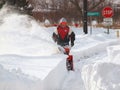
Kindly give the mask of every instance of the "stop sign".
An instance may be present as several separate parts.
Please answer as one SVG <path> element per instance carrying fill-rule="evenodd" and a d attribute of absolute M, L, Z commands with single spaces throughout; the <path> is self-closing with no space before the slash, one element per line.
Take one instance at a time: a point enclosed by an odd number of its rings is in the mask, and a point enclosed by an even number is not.
<path fill-rule="evenodd" d="M 113 16 L 113 9 L 111 7 L 107 6 L 108 7 L 103 8 L 102 12 L 102 16 L 106 18 L 109 18 Z"/>

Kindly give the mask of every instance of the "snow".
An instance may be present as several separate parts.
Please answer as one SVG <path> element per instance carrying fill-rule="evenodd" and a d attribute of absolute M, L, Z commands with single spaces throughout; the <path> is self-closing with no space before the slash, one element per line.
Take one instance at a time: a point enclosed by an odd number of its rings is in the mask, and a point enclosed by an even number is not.
<path fill-rule="evenodd" d="M 0 11 L 0 90 L 120 90 L 120 78 L 119 80 L 120 72 L 120 63 L 119 59 L 120 57 L 119 51 L 120 53 L 120 40 L 117 36 L 116 34 L 116 30 L 110 29 L 110 34 L 105 33 L 108 31 L 104 28 L 93 28 L 92 34 L 88 34 L 86 35 L 82 32 L 82 28 L 78 28 L 72 27 L 70 28 L 75 32 L 76 36 L 75 44 L 71 49 L 70 55 L 71 54 L 72 54 L 74 58 L 74 71 L 67 72 L 66 67 L 66 63 L 65 61 L 67 56 L 60 52 L 59 51 L 57 45 L 53 41 L 51 37 L 53 30 L 57 27 L 47 27 L 47 28 L 42 26 L 31 17 L 30 16 L 18 14 L 17 12 L 8 12 L 10 8 L 9 9 L 5 7 Z"/>
<path fill-rule="evenodd" d="M 13 13 L 13 14 L 8 15 L 4 18 L 1 18 L 1 19 L 3 23 L 2 25 L 1 23 L 0 29 L 1 27 L 0 34 L 1 37 L 0 40 L 1 45 L 0 50 L 1 50 L 0 53 L 3 54 L 13 54 L 33 56 L 37 56 L 46 55 L 50 54 L 50 55 L 54 53 L 55 52 L 51 52 L 58 47 L 54 48 L 54 46 L 52 42 L 51 37 L 49 33 L 39 26 L 39 24 L 34 21 L 36 20 L 32 20 L 31 17 L 26 16 L 28 15 L 18 15 L 17 13 Z M 49 44 L 49 46 L 46 46 L 46 44 Z M 45 49 L 47 50 L 44 50 Z"/>
<path fill-rule="evenodd" d="M 120 75 L 120 69 L 119 71 L 120 66 L 112 63 L 104 63 L 102 62 L 100 63 L 100 62 L 93 65 L 89 65 L 85 67 L 84 68 L 82 73 L 83 75 L 82 74 L 84 81 L 85 84 L 86 82 L 85 86 L 86 84 L 85 88 L 86 86 L 86 90 L 119 90 L 120 88 L 120 80 L 118 78 Z"/>

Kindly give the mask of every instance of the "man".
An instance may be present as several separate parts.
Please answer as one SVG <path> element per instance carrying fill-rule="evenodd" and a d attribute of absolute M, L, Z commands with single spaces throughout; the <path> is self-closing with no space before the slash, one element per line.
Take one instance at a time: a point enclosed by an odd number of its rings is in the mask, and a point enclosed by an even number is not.
<path fill-rule="evenodd" d="M 53 33 L 53 37 L 52 35 L 54 41 L 57 42 L 58 45 L 63 46 L 69 45 L 74 46 L 75 34 L 69 27 L 67 24 L 67 22 L 65 18 L 62 18 L 60 21 L 60 22 L 57 28 Z"/>

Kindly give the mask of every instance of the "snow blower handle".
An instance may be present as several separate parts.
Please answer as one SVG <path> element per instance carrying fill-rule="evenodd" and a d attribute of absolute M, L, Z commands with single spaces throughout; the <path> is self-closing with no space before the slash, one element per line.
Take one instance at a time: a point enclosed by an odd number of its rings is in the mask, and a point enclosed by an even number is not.
<path fill-rule="evenodd" d="M 64 49 L 64 54 L 65 54 L 69 55 L 71 47 L 72 46 L 67 45 L 63 47 Z"/>
<path fill-rule="evenodd" d="M 71 47 L 72 46 L 67 45 L 65 46 L 59 46 L 58 49 L 63 53 L 69 55 Z"/>

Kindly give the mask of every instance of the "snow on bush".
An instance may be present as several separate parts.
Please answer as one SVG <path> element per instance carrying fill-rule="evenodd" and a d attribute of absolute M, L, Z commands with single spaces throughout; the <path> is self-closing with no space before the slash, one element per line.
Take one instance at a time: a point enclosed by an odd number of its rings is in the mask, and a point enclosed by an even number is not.
<path fill-rule="evenodd" d="M 47 27 L 51 25 L 50 21 L 47 19 L 46 19 L 44 23 L 45 26 Z"/>

